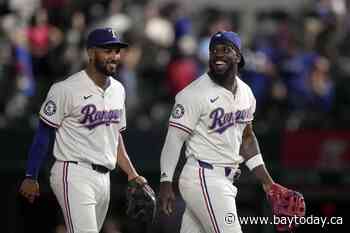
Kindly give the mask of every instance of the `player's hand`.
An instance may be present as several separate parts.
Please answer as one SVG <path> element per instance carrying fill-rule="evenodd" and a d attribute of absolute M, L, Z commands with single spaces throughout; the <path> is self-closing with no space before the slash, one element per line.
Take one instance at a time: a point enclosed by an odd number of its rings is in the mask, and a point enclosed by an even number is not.
<path fill-rule="evenodd" d="M 33 203 L 35 199 L 36 198 L 40 196 L 40 193 L 39 184 L 36 180 L 29 178 L 25 178 L 22 183 L 19 189 L 19 193 L 23 196 L 31 203 Z"/>
<path fill-rule="evenodd" d="M 269 191 L 274 183 L 275 182 L 270 182 L 268 183 L 263 183 L 262 186 L 264 190 L 266 193 L 269 192 Z"/>
<path fill-rule="evenodd" d="M 167 181 L 165 182 L 161 182 L 160 185 L 160 201 L 161 209 L 165 214 L 169 216 L 174 211 L 175 205 L 175 194 L 173 190 L 172 183 Z"/>
<path fill-rule="evenodd" d="M 147 184 L 147 180 L 142 176 L 138 175 L 137 176 L 133 176 L 130 178 L 129 176 L 128 181 L 133 181 L 140 185 L 142 185 Z"/>

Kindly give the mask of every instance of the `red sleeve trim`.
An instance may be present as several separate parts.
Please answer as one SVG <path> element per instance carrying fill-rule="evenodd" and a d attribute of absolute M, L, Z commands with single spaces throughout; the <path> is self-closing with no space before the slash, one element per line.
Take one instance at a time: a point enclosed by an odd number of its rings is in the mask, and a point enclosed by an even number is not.
<path fill-rule="evenodd" d="M 192 134 L 193 131 L 189 128 L 188 127 L 178 123 L 170 121 L 169 124 L 169 126 L 171 126 L 182 130 L 189 134 Z"/>
<path fill-rule="evenodd" d="M 60 125 L 54 123 L 48 120 L 44 117 L 41 115 L 39 115 L 41 120 L 44 120 L 42 121 L 52 127 L 57 128 L 59 128 Z"/>

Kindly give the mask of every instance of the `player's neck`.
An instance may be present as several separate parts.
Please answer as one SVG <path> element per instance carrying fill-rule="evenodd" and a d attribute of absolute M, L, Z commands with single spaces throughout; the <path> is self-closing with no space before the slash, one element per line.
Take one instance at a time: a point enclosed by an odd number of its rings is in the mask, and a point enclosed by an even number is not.
<path fill-rule="evenodd" d="M 235 74 L 231 74 L 233 75 L 228 78 L 227 77 L 223 83 L 223 87 L 225 88 L 234 94 L 235 94 L 237 86 L 236 76 Z"/>
<path fill-rule="evenodd" d="M 91 68 L 93 67 L 88 66 L 86 69 L 86 73 L 87 73 L 89 78 L 99 87 L 103 89 L 106 89 L 107 85 L 108 87 L 107 82 L 108 84 L 107 79 L 108 77 L 100 73 L 95 69 Z"/>
<path fill-rule="evenodd" d="M 209 71 L 208 74 L 209 76 L 214 82 L 235 94 L 237 87 L 236 74 L 233 72 L 231 72 L 228 74 L 223 75 L 223 77 L 218 77 L 218 75 L 215 75 Z"/>

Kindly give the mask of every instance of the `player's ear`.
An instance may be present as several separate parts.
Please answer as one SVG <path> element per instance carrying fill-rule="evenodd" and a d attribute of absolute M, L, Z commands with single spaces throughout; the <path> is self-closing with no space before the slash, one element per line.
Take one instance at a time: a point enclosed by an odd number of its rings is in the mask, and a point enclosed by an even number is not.
<path fill-rule="evenodd" d="M 241 56 L 240 53 L 236 53 L 234 57 L 234 62 L 238 64 L 239 64 L 241 60 Z"/>
<path fill-rule="evenodd" d="M 89 59 L 93 59 L 94 57 L 95 52 L 94 48 L 89 48 L 88 47 L 87 52 Z"/>
<path fill-rule="evenodd" d="M 233 48 L 234 52 L 235 56 L 234 54 L 234 59 L 233 59 L 235 63 L 239 64 L 241 60 L 241 55 L 238 49 L 234 47 Z"/>

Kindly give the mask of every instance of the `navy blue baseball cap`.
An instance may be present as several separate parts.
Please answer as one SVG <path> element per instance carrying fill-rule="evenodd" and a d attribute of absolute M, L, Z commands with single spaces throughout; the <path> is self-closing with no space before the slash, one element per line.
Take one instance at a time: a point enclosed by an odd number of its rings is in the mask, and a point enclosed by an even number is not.
<path fill-rule="evenodd" d="M 230 31 L 219 31 L 212 36 L 210 41 L 209 46 L 210 50 L 215 44 L 229 44 L 233 46 L 237 49 L 241 56 L 241 59 L 238 65 L 241 69 L 244 66 L 245 62 L 243 56 L 241 52 L 241 41 L 237 33 Z"/>
<path fill-rule="evenodd" d="M 87 48 L 98 47 L 115 47 L 124 48 L 128 47 L 128 44 L 121 41 L 120 38 L 115 31 L 111 28 L 97 28 L 90 32 L 87 39 Z"/>

